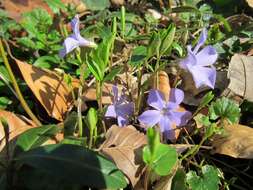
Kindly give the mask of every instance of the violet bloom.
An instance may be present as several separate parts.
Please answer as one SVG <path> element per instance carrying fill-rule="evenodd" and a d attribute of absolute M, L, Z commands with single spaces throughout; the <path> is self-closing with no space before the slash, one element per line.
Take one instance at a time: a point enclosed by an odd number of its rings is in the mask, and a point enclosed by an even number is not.
<path fill-rule="evenodd" d="M 218 55 L 215 49 L 211 46 L 210 45 L 205 47 L 201 50 L 199 52 L 199 49 L 205 42 L 207 38 L 207 30 L 204 28 L 202 32 L 199 40 L 193 51 L 191 45 L 187 46 L 188 54 L 188 55 L 185 59 L 180 62 L 180 67 L 187 70 L 192 74 L 195 85 L 198 88 L 202 86 L 203 85 L 209 86 L 210 88 L 214 88 L 216 77 L 216 70 L 213 65 L 216 62 Z"/>
<path fill-rule="evenodd" d="M 187 111 L 183 112 L 180 112 L 176 110 L 179 108 L 179 104 L 183 101 L 184 97 L 184 92 L 179 89 L 175 88 L 170 90 L 170 97 L 168 102 L 166 102 L 164 97 L 162 93 L 160 91 L 156 90 L 150 90 L 147 102 L 151 107 L 156 108 L 152 110 L 148 110 L 141 114 L 138 118 L 138 119 L 142 125 L 143 124 L 148 127 L 152 127 L 157 124 L 159 124 L 161 132 L 165 134 L 165 136 L 169 139 L 173 139 L 174 137 L 174 130 L 172 127 L 173 124 L 176 124 L 176 126 L 182 126 L 186 124 L 191 115 L 191 113 Z"/>
<path fill-rule="evenodd" d="M 73 34 L 72 34 L 64 40 L 64 44 L 63 42 L 64 47 L 59 53 L 60 57 L 64 57 L 67 54 L 74 50 L 75 48 L 84 46 L 89 47 L 97 47 L 97 46 L 94 42 L 87 40 L 80 35 L 79 26 L 79 17 L 77 14 L 71 22 L 71 29 L 72 27 Z"/>
<path fill-rule="evenodd" d="M 134 105 L 133 103 L 129 103 L 126 99 L 126 97 L 124 94 L 124 92 L 120 97 L 119 95 L 117 86 L 113 86 L 112 89 L 112 90 L 114 97 L 113 104 L 109 106 L 105 114 L 106 117 L 110 117 L 117 118 L 119 128 L 127 125 L 128 123 L 129 118 L 133 113 L 134 109 Z"/>

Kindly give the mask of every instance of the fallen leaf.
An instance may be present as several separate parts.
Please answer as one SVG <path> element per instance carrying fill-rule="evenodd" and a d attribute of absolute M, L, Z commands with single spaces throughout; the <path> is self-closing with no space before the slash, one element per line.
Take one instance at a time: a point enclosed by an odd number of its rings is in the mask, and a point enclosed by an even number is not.
<path fill-rule="evenodd" d="M 2 3 L 2 7 L 6 10 L 10 18 L 12 18 L 16 20 L 16 21 L 20 21 L 21 17 L 21 16 L 23 13 L 32 11 L 33 9 L 40 8 L 45 9 L 49 14 L 53 15 L 52 11 L 44 0 L 4 0 L 0 3 Z M 77 10 L 79 10 L 82 4 L 83 4 L 81 0 L 60 0 L 65 4 L 71 4 L 75 6 L 77 6 Z M 83 11 L 83 6 L 81 10 Z"/>
<path fill-rule="evenodd" d="M 159 77 L 159 83 L 158 87 L 159 91 L 161 91 L 162 92 L 164 96 L 166 101 L 168 101 L 170 96 L 170 92 L 171 86 L 170 88 L 170 83 L 168 75 L 165 71 L 159 71 L 158 75 Z"/>
<path fill-rule="evenodd" d="M 253 159 L 253 128 L 238 124 L 231 125 L 225 124 L 224 129 L 224 134 L 222 135 L 216 135 L 213 140 L 212 144 L 213 146 L 213 151 L 211 152 L 215 153 L 227 155 L 236 158 L 240 158 Z"/>
<path fill-rule="evenodd" d="M 249 56 L 237 54 L 235 54 L 232 58 L 229 64 L 228 75 L 229 80 L 230 78 L 230 82 L 228 88 L 236 94 L 243 97 L 243 98 L 248 100 L 249 101 L 253 101 L 253 89 L 251 83 L 253 79 L 253 74 L 252 76 L 253 70 L 253 56 Z"/>
<path fill-rule="evenodd" d="M 125 0 L 111 0 L 111 2 L 113 5 L 120 6 L 124 4 Z"/>
<path fill-rule="evenodd" d="M 18 135 L 31 128 L 36 127 L 35 123 L 28 119 L 23 116 L 19 115 L 15 115 L 14 113 L 3 110 L 0 110 L 0 119 L 3 118 L 8 123 L 9 131 L 9 141 L 13 141 L 10 143 L 9 144 L 9 148 L 12 149 L 14 144 L 14 141 Z M 5 140 L 5 135 L 4 128 L 1 122 L 0 123 L 0 160 L 1 160 L 6 157 L 5 156 L 4 149 L 6 141 Z M 12 152 L 11 150 L 10 152 Z"/>
<path fill-rule="evenodd" d="M 251 8 L 253 8 L 253 0 L 246 0 L 246 1 Z"/>
<path fill-rule="evenodd" d="M 54 72 L 47 70 L 42 69 L 31 65 L 16 59 L 16 62 L 19 68 L 24 79 L 31 90 L 35 96 L 39 101 L 45 109 L 47 111 L 48 115 L 60 121 L 63 121 L 65 117 L 65 114 L 69 111 L 73 104 L 73 100 L 72 97 L 71 92 L 68 86 L 64 81 L 64 77 L 58 75 Z"/>
<path fill-rule="evenodd" d="M 138 181 L 144 170 L 144 164 L 142 160 L 142 147 L 147 143 L 146 136 L 136 130 L 133 126 L 129 126 L 121 128 L 115 125 L 114 125 L 106 132 L 106 138 L 105 142 L 101 145 L 100 149 L 102 153 L 110 157 L 114 161 L 118 168 L 122 170 L 129 179 L 133 187 L 137 184 Z"/>

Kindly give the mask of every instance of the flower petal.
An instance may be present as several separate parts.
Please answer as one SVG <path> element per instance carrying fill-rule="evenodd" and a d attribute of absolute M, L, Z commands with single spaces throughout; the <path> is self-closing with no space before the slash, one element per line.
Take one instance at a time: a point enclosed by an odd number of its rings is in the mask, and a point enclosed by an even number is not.
<path fill-rule="evenodd" d="M 171 114 L 168 116 L 172 122 L 176 123 L 176 126 L 181 126 L 186 125 L 188 121 L 191 117 L 192 116 L 191 112 L 187 111 L 183 112 L 178 112 L 174 111 L 169 113 Z"/>
<path fill-rule="evenodd" d="M 196 54 L 201 46 L 204 45 L 205 42 L 207 38 L 207 30 L 208 29 L 204 28 L 203 29 L 200 36 L 199 40 L 193 51 L 194 54 Z"/>
<path fill-rule="evenodd" d="M 114 102 L 117 102 L 118 100 L 118 87 L 114 85 L 112 86 L 112 90 L 114 98 Z"/>
<path fill-rule="evenodd" d="M 154 90 L 150 90 L 147 102 L 149 105 L 158 110 L 162 110 L 165 107 L 166 103 L 164 100 L 164 96 L 163 95 L 160 91 L 156 90 L 152 89 Z"/>
<path fill-rule="evenodd" d="M 139 116 L 138 118 L 139 122 L 149 127 L 151 127 L 158 123 L 160 120 L 161 116 L 160 111 L 154 110 L 150 110 L 146 111 Z"/>
<path fill-rule="evenodd" d="M 179 67 L 180 66 L 182 68 L 187 70 L 188 69 L 188 65 L 193 66 L 197 64 L 197 60 L 194 54 L 189 50 L 188 49 L 188 54 L 186 58 L 180 61 Z"/>
<path fill-rule="evenodd" d="M 173 129 L 165 131 L 164 130 L 164 134 L 163 132 L 165 139 L 169 139 L 172 140 L 176 139 L 176 137 L 175 130 Z"/>
<path fill-rule="evenodd" d="M 129 117 L 133 114 L 134 108 L 134 104 L 132 103 L 126 103 L 124 104 L 116 105 L 116 112 L 117 116 Z"/>
<path fill-rule="evenodd" d="M 79 22 L 79 16 L 77 15 L 72 19 L 71 23 L 71 27 L 73 31 L 75 37 L 76 35 L 76 37 L 79 36 L 80 36 L 79 24 L 80 20 Z"/>
<path fill-rule="evenodd" d="M 64 56 L 72 51 L 79 46 L 79 43 L 75 38 L 71 37 L 67 37 L 64 41 L 63 46 L 64 44 L 64 49 L 60 50 L 59 55 L 61 56 L 59 57 L 64 57 Z"/>
<path fill-rule="evenodd" d="M 117 117 L 118 125 L 120 127 L 122 127 L 127 125 L 128 123 L 128 118 L 120 116 Z"/>
<path fill-rule="evenodd" d="M 92 47 L 96 48 L 97 47 L 96 43 L 95 43 L 91 41 L 87 40 L 80 35 L 79 36 L 78 34 L 77 39 L 79 42 L 79 46 L 84 47 Z"/>
<path fill-rule="evenodd" d="M 207 66 L 211 65 L 215 63 L 218 57 L 218 55 L 215 49 L 211 46 L 206 46 L 206 47 L 202 49 L 199 53 L 196 54 L 197 64 L 198 65 L 203 66 Z"/>
<path fill-rule="evenodd" d="M 169 102 L 174 103 L 178 105 L 183 101 L 184 97 L 184 92 L 181 90 L 177 88 L 172 88 L 170 91 L 170 95 Z"/>
<path fill-rule="evenodd" d="M 117 114 L 116 116 L 115 106 L 114 105 L 110 105 L 110 107 L 109 105 L 105 114 L 105 117 L 111 117 L 116 118 Z"/>
<path fill-rule="evenodd" d="M 195 81 L 195 86 L 198 88 L 204 85 L 208 86 L 213 89 L 215 84 L 216 76 L 216 69 L 214 68 L 209 68 L 201 66 L 192 66 L 194 67 L 189 67 L 189 71 L 190 71 L 193 77 L 194 83 Z"/>
<path fill-rule="evenodd" d="M 172 122 L 168 116 L 169 115 L 162 115 L 159 122 L 160 130 L 162 132 L 167 131 L 172 129 Z"/>

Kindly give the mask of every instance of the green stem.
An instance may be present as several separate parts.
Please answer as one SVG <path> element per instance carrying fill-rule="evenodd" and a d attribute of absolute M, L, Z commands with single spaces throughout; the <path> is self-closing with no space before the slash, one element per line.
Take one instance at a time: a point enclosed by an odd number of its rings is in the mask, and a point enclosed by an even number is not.
<path fill-rule="evenodd" d="M 93 137 L 93 130 L 91 130 L 90 133 L 89 145 L 89 149 L 93 148 L 92 147 Z"/>
<path fill-rule="evenodd" d="M 13 86 L 20 102 L 25 111 L 33 121 L 34 121 L 36 125 L 40 126 L 41 124 L 41 123 L 33 113 L 26 102 L 20 90 L 15 77 L 13 73 L 7 58 L 5 54 L 5 51 L 2 42 L 1 38 L 0 40 L 0 50 L 2 58 L 11 80 L 13 84 Z"/>
<path fill-rule="evenodd" d="M 96 94 L 98 102 L 99 107 L 99 111 L 100 115 L 101 115 L 103 111 L 102 100 L 102 86 L 103 88 L 102 82 L 97 80 L 96 85 Z"/>
<path fill-rule="evenodd" d="M 82 109 L 81 111 L 82 105 L 82 97 L 81 99 L 83 89 L 82 85 L 80 85 L 78 91 L 77 107 L 78 120 L 79 136 L 82 137 L 83 133 L 83 129 L 82 114 Z"/>

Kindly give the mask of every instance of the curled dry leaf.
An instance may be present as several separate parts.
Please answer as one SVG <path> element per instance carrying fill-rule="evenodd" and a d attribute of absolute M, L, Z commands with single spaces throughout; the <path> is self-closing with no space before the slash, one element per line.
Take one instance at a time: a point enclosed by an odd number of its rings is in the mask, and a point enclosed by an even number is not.
<path fill-rule="evenodd" d="M 227 155 L 236 158 L 240 158 L 253 159 L 253 128 L 238 124 L 231 125 L 225 124 L 224 128 L 224 132 L 225 131 L 223 135 L 216 135 L 213 140 L 212 144 L 214 149 L 213 148 L 213 153 L 215 153 Z"/>
<path fill-rule="evenodd" d="M 65 116 L 66 112 L 69 111 L 73 104 L 73 101 L 70 89 L 64 80 L 64 77 L 58 75 L 54 72 L 47 70 L 41 69 L 16 59 L 16 62 L 19 68 L 24 79 L 31 90 L 35 96 L 39 101 L 45 109 L 47 111 L 48 115 L 60 121 L 63 121 Z"/>
<path fill-rule="evenodd" d="M 230 78 L 230 82 L 228 88 L 229 89 L 236 94 L 243 97 L 243 98 L 248 100 L 249 101 L 253 101 L 253 90 L 252 86 L 253 74 L 252 76 L 253 70 L 253 56 L 249 56 L 237 54 L 235 54 L 232 58 L 229 64 L 228 75 L 229 80 Z"/>
<path fill-rule="evenodd" d="M 18 135 L 31 128 L 36 127 L 35 123 L 34 123 L 30 120 L 24 117 L 25 116 L 16 115 L 13 113 L 7 111 L 1 110 L 0 111 L 0 118 L 1 118 L 5 119 L 8 124 L 9 130 L 9 141 L 13 142 L 9 144 L 9 148 L 12 149 L 14 144 L 14 140 Z M 4 156 L 5 155 L 3 150 L 5 146 L 6 141 L 5 140 L 5 134 L 4 129 L 1 122 L 0 123 L 0 161 Z"/>
<path fill-rule="evenodd" d="M 134 187 L 137 183 L 144 170 L 144 164 L 142 160 L 142 147 L 147 143 L 145 135 L 137 131 L 133 126 L 129 126 L 121 128 L 115 125 L 114 125 L 106 132 L 106 139 L 104 143 L 100 147 L 101 152 L 112 159 L 118 167 L 118 168 L 122 170 L 129 179 Z"/>

